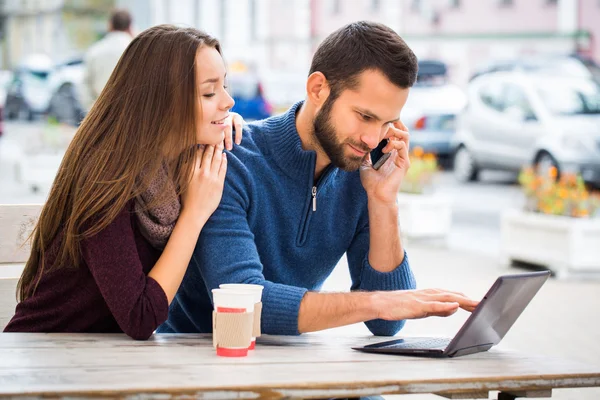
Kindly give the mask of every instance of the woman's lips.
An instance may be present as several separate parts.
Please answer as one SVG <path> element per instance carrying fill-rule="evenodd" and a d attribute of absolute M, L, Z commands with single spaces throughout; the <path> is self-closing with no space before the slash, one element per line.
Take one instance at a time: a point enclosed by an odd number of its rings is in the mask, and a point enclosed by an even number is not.
<path fill-rule="evenodd" d="M 225 117 L 219 120 L 212 121 L 211 124 L 218 125 L 224 125 L 225 121 L 228 117 L 228 116 Z"/>

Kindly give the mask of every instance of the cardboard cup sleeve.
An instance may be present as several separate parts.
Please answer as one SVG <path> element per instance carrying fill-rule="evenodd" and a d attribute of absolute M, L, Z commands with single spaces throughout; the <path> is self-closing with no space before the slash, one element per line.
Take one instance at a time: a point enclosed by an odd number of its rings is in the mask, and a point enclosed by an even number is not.
<path fill-rule="evenodd" d="M 229 313 L 213 311 L 213 345 L 216 349 L 217 347 L 228 348 L 241 348 L 250 346 L 252 337 L 254 321 L 254 312 L 234 313 Z"/>
<path fill-rule="evenodd" d="M 261 336 L 261 322 L 262 306 L 262 302 L 259 302 L 254 304 L 254 316 L 253 331 L 252 336 L 256 338 Z"/>

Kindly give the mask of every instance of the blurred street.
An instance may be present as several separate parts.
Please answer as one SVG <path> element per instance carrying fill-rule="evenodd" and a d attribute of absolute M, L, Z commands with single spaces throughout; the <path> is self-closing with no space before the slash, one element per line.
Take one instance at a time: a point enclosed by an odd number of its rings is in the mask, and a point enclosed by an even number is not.
<path fill-rule="evenodd" d="M 0 204 L 16 204 L 43 203 L 46 198 L 56 170 L 64 152 L 64 146 L 54 149 L 39 150 L 39 145 L 40 137 L 47 133 L 49 128 L 45 122 L 4 122 L 4 133 L 0 140 Z M 74 128 L 63 126 L 59 128 L 69 134 L 74 133 Z M 28 154 L 27 149 L 34 147 L 33 151 Z M 35 165 L 34 169 L 27 168 Z"/>

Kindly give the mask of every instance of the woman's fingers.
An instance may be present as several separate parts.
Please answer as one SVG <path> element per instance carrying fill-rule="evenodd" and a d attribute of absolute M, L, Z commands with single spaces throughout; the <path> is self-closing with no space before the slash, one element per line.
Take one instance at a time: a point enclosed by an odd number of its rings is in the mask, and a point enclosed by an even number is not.
<path fill-rule="evenodd" d="M 233 142 L 232 135 L 232 126 L 231 124 L 227 124 L 225 128 L 224 135 L 224 140 L 225 148 L 229 150 L 233 149 L 232 140 Z"/>
<path fill-rule="evenodd" d="M 204 170 L 210 171 L 210 167 L 211 167 L 213 155 L 214 155 L 215 147 L 214 145 L 206 145 L 204 149 L 204 152 L 202 156 L 202 163 L 201 168 Z"/>
<path fill-rule="evenodd" d="M 221 166 L 221 162 L 223 157 L 223 142 L 215 147 L 214 153 L 211 165 L 211 172 L 214 174 L 218 174 L 219 170 Z"/>
<path fill-rule="evenodd" d="M 225 153 L 223 153 L 220 166 L 218 173 L 218 176 L 220 181 L 224 181 L 227 169 L 227 154 Z"/>

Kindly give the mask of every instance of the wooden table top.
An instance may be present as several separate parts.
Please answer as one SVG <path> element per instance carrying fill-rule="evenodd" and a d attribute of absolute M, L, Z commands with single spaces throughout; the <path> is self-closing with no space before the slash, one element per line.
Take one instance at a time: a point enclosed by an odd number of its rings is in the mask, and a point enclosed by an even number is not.
<path fill-rule="evenodd" d="M 491 390 L 515 392 L 544 391 L 554 388 L 585 387 L 600 386 L 600 366 L 589 366 L 549 356 L 526 355 L 493 348 L 488 352 L 450 359 L 433 359 L 402 356 L 369 354 L 354 351 L 349 347 L 387 339 L 374 337 L 354 337 L 311 334 L 298 337 L 264 336 L 260 338 L 256 349 L 246 358 L 225 358 L 216 356 L 210 335 L 184 334 L 157 334 L 147 341 L 134 341 L 121 334 L 63 334 L 1 333 L 0 338 L 0 396 L 35 396 L 121 397 L 133 395 L 163 399 L 185 395 L 203 398 L 311 398 L 361 396 L 376 394 L 434 393 L 453 398 L 486 394 Z"/>

